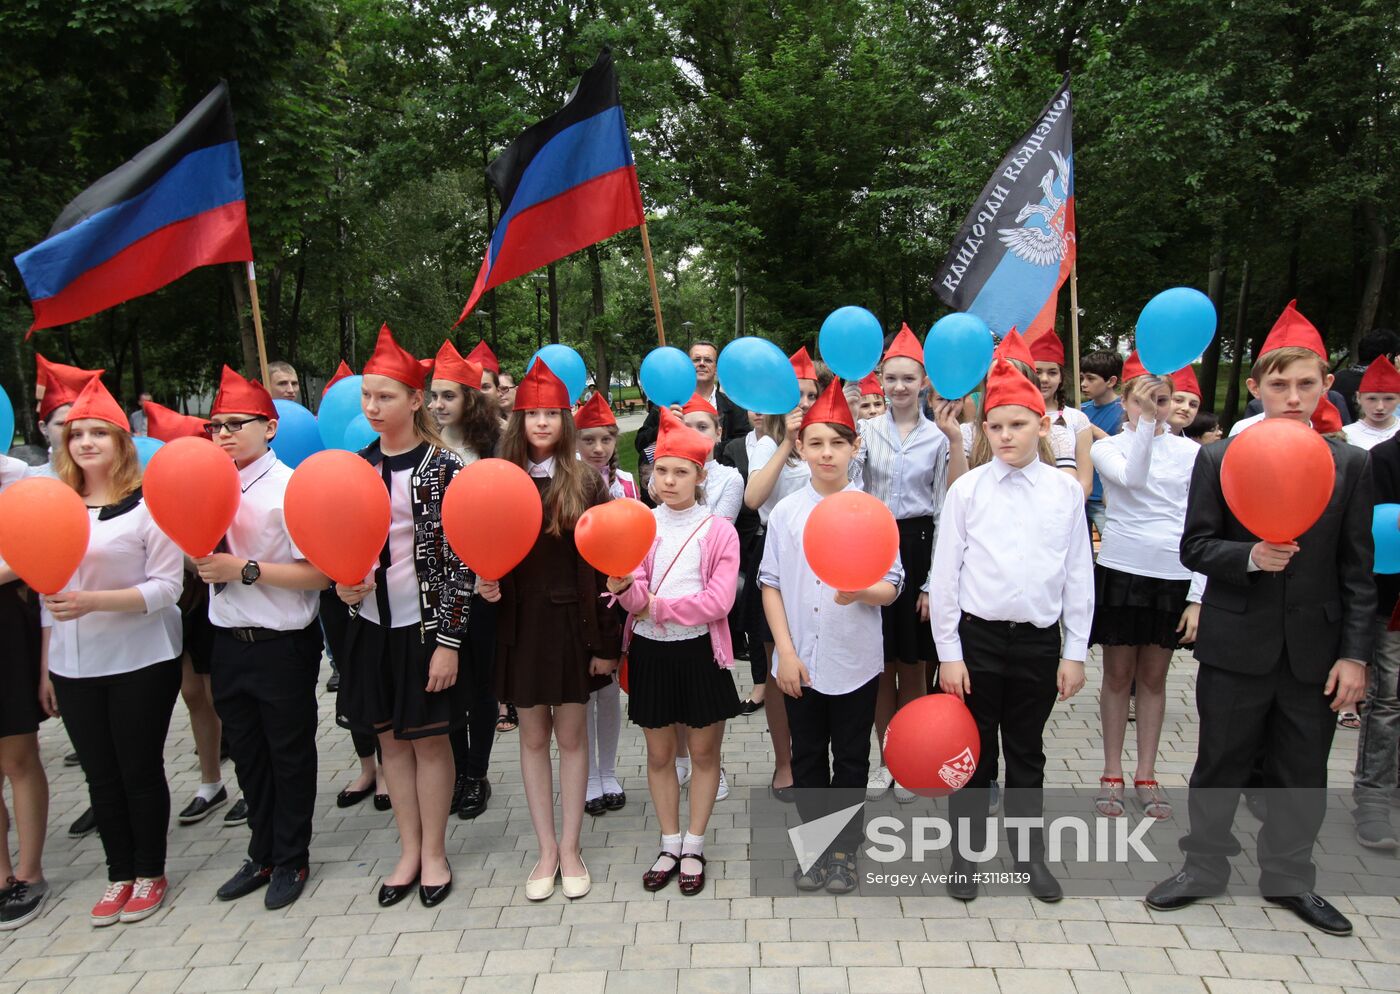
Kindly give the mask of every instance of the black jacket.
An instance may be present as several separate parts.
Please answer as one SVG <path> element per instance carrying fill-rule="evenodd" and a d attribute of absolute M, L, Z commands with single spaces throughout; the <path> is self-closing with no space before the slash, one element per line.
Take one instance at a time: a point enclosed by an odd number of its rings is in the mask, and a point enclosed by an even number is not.
<path fill-rule="evenodd" d="M 1296 540 L 1300 548 L 1284 572 L 1248 571 L 1251 548 L 1260 540 L 1233 516 L 1222 495 L 1220 464 L 1233 438 L 1203 446 L 1193 470 L 1180 552 L 1183 565 L 1208 577 L 1203 597 L 1195 655 L 1201 664 L 1237 673 L 1259 675 L 1270 672 L 1286 648 L 1292 673 L 1302 682 L 1321 685 L 1339 657 L 1371 662 L 1377 592 L 1373 578 L 1372 479 L 1366 451 L 1334 439 L 1326 439 L 1334 460 L 1336 480 L 1330 501 L 1317 523 Z"/>

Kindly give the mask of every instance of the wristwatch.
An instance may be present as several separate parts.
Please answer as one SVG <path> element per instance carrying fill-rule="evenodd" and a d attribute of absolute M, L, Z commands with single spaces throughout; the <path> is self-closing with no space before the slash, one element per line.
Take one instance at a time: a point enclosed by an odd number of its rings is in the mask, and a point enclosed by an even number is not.
<path fill-rule="evenodd" d="M 251 586 L 260 578 L 261 572 L 259 564 L 253 560 L 249 560 L 243 568 L 241 572 L 241 578 L 242 584 Z"/>

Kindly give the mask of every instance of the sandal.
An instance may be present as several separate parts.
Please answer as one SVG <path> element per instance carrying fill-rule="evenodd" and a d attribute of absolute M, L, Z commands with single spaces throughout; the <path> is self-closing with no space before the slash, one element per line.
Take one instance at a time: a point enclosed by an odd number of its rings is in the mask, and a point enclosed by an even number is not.
<path fill-rule="evenodd" d="M 857 887 L 855 853 L 833 852 L 827 864 L 827 878 L 825 882 L 825 889 L 828 893 L 843 894 L 853 891 Z"/>
<path fill-rule="evenodd" d="M 1338 726 L 1347 729 L 1355 730 L 1360 728 L 1361 724 L 1360 716 L 1357 712 L 1349 711 L 1343 711 L 1338 716 Z"/>
<path fill-rule="evenodd" d="M 1123 793 L 1125 782 L 1122 777 L 1100 777 L 1100 794 L 1095 798 L 1094 805 L 1096 810 L 1101 816 L 1114 818 L 1122 817 L 1125 812 Z"/>
<path fill-rule="evenodd" d="M 707 861 L 702 854 L 692 853 L 682 853 L 681 860 L 692 859 L 699 862 L 702 866 L 701 873 L 695 874 L 679 873 L 679 888 L 681 893 L 686 896 L 693 896 L 703 890 L 705 882 L 705 874 L 704 867 Z M 679 861 L 676 867 L 679 868 Z"/>
<path fill-rule="evenodd" d="M 1166 797 L 1160 783 L 1154 779 L 1148 780 L 1140 780 L 1134 779 L 1134 783 L 1136 798 L 1147 816 L 1159 820 L 1164 820 L 1170 818 L 1172 814 L 1172 805 Z"/>
<path fill-rule="evenodd" d="M 506 705 L 507 710 L 505 714 L 499 715 L 496 722 L 496 728 L 497 732 L 508 732 L 516 730 L 518 726 L 518 713 L 515 705 L 511 704 Z"/>
<path fill-rule="evenodd" d="M 650 892 L 659 891 L 668 885 L 672 878 L 679 873 L 680 860 L 682 856 L 663 850 L 658 853 L 658 860 L 665 858 L 672 861 L 671 866 L 665 870 L 650 869 L 645 872 L 642 879 L 644 889 Z"/>

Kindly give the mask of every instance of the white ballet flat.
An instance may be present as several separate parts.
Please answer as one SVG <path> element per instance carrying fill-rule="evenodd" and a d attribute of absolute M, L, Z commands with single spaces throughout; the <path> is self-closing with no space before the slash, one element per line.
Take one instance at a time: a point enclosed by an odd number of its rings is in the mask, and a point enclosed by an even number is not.
<path fill-rule="evenodd" d="M 579 876 L 567 876 L 561 875 L 563 895 L 571 899 L 578 899 L 588 894 L 591 888 L 591 877 L 585 863 L 583 875 Z"/>
<path fill-rule="evenodd" d="M 532 901 L 544 901 L 553 895 L 559 874 L 557 866 L 554 874 L 547 878 L 527 879 L 525 890 L 526 898 Z M 532 875 L 538 869 L 540 864 L 538 862 L 531 871 Z M 567 894 L 567 881 L 564 889 Z"/>

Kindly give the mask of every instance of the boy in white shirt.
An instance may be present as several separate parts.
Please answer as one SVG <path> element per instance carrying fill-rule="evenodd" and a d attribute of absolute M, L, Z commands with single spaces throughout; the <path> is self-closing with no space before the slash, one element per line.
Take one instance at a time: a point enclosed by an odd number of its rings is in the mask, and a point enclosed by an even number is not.
<path fill-rule="evenodd" d="M 1360 382 L 1356 396 L 1362 419 L 1346 424 L 1342 429 L 1349 443 L 1367 450 L 1395 435 L 1400 426 L 1400 419 L 1395 416 L 1396 407 L 1400 404 L 1400 373 L 1385 355 L 1379 355 L 1367 368 Z"/>
<path fill-rule="evenodd" d="M 978 896 L 973 863 L 962 853 L 984 851 L 990 784 L 997 761 L 998 734 L 1005 748 L 1007 818 L 1040 818 L 1045 761 L 1042 732 L 1056 701 L 1072 697 L 1085 685 L 1084 667 L 1094 599 L 1093 563 L 1088 531 L 1082 527 L 1083 489 L 1073 477 L 1039 461 L 1038 443 L 1051 429 L 1041 392 L 1006 359 L 996 359 L 987 379 L 984 429 L 996 458 L 960 476 L 949 488 L 937 535 L 930 582 L 931 618 L 942 690 L 965 700 L 979 728 L 980 756 L 968 784 L 949 799 L 956 843 L 947 887 L 949 895 L 968 902 Z M 1059 901 L 1063 892 L 1044 862 L 1044 833 L 1034 829 L 1028 839 L 1012 839 L 1013 852 L 1029 856 L 1015 865 L 1016 871 L 1027 874 L 1030 894 L 1045 902 Z M 1063 650 L 1058 625 L 1064 620 Z"/>

